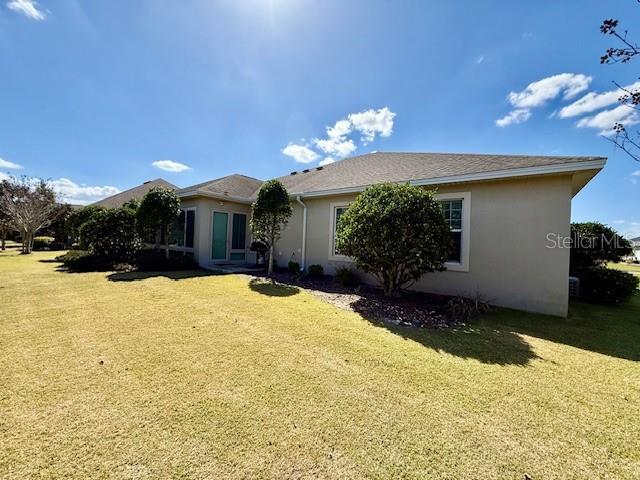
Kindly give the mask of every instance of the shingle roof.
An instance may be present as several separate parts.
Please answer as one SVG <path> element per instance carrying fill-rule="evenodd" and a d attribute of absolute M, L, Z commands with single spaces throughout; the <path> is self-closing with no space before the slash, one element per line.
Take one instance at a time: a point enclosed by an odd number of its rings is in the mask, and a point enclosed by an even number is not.
<path fill-rule="evenodd" d="M 249 198 L 259 189 L 263 182 L 262 180 L 238 174 L 231 175 L 212 180 L 198 184 L 179 190 L 178 193 L 196 190 L 202 191 L 210 193 L 239 198 Z"/>
<path fill-rule="evenodd" d="M 106 208 L 116 208 L 120 207 L 125 203 L 133 199 L 142 199 L 148 191 L 155 187 L 162 187 L 177 190 L 178 187 L 163 179 L 159 178 L 154 180 L 148 181 L 140 185 L 101 200 L 92 204 L 92 205 L 99 206 Z"/>
<path fill-rule="evenodd" d="M 299 172 L 294 175 L 289 175 L 278 178 L 291 194 L 299 194 L 344 188 L 361 187 L 383 182 L 397 182 L 426 179 L 435 179 L 453 176 L 493 172 L 530 167 L 538 167 L 576 163 L 599 159 L 603 157 L 569 157 L 473 154 L 378 152 L 357 156 L 327 165 L 320 170 L 312 169 L 307 173 Z"/>
<path fill-rule="evenodd" d="M 348 158 L 325 166 L 312 168 L 284 176 L 278 178 L 292 195 L 302 195 L 307 193 L 341 189 L 357 188 L 383 182 L 399 182 L 417 180 L 437 180 L 441 178 L 477 174 L 486 174 L 530 167 L 558 166 L 595 160 L 603 160 L 603 157 L 574 157 L 507 155 L 472 154 L 377 152 Z M 233 197 L 250 201 L 256 198 L 259 189 L 263 182 L 254 178 L 235 174 L 182 189 L 178 193 L 201 191 Z"/>

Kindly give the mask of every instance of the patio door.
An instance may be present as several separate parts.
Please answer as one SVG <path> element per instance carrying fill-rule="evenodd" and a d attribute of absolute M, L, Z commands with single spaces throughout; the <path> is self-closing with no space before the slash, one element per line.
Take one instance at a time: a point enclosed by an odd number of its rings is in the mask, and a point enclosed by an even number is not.
<path fill-rule="evenodd" d="M 227 260 L 227 249 L 228 227 L 228 213 L 220 212 L 213 212 L 212 227 L 212 251 L 211 256 L 212 260 Z"/>

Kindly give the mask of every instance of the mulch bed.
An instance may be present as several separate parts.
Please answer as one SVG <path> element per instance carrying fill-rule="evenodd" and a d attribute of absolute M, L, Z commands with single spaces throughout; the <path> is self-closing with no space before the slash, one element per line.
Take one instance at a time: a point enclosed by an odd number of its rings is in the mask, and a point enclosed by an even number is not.
<path fill-rule="evenodd" d="M 396 326 L 408 326 L 422 328 L 443 328 L 460 325 L 467 319 L 454 316 L 448 304 L 452 297 L 416 292 L 403 292 L 400 297 L 393 298 L 385 297 L 381 289 L 365 285 L 361 285 L 357 287 L 345 287 L 334 281 L 333 277 L 327 276 L 317 279 L 294 275 L 287 272 L 274 272 L 273 279 L 278 283 L 298 287 L 306 290 L 315 296 L 337 307 L 355 312 L 370 320 Z"/>

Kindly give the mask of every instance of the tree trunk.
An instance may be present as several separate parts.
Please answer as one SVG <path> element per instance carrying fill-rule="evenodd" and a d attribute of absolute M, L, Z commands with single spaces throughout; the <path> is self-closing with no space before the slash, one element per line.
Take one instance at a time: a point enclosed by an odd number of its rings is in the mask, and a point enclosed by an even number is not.
<path fill-rule="evenodd" d="M 0 249 L 3 251 L 7 250 L 6 249 L 6 235 L 3 234 L 0 243 Z"/>
<path fill-rule="evenodd" d="M 268 276 L 271 277 L 273 272 L 273 261 L 274 247 L 272 243 L 270 246 L 269 252 L 268 271 Z"/>
<path fill-rule="evenodd" d="M 161 236 L 161 229 L 159 226 L 155 231 L 155 243 L 154 248 L 157 252 L 158 251 L 160 250 Z"/>
<path fill-rule="evenodd" d="M 170 256 L 169 253 L 169 242 L 170 226 L 166 224 L 165 231 L 165 257 L 168 261 Z"/>

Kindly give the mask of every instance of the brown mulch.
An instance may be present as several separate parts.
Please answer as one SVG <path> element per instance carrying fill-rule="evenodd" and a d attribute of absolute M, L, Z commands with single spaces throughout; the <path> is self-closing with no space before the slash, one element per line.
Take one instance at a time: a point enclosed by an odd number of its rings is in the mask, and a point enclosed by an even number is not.
<path fill-rule="evenodd" d="M 299 276 L 284 272 L 274 272 L 273 279 L 278 283 L 301 288 L 324 301 L 342 309 L 355 312 L 370 320 L 391 325 L 411 326 L 421 328 L 442 328 L 460 325 L 465 319 L 454 316 L 449 307 L 448 302 L 452 297 L 416 292 L 404 292 L 398 297 L 391 298 L 385 297 L 381 289 L 365 285 L 361 285 L 357 287 L 345 287 L 335 282 L 332 277 L 326 276 L 319 279 L 314 279 L 304 276 Z"/>

